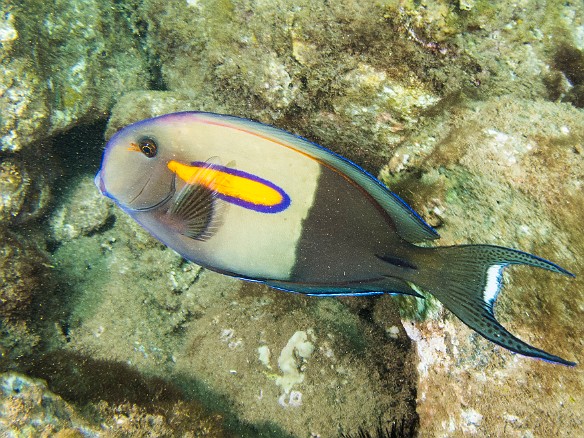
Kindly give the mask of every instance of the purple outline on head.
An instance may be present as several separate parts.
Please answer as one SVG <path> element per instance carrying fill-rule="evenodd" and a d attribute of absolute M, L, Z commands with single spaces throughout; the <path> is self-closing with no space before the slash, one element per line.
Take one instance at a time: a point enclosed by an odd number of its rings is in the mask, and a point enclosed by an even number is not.
<path fill-rule="evenodd" d="M 281 195 L 282 199 L 278 204 L 272 205 L 267 205 L 257 204 L 235 197 L 218 193 L 217 192 L 217 197 L 225 201 L 242 207 L 248 209 L 264 213 L 278 213 L 283 211 L 289 207 L 291 203 L 291 199 L 283 189 L 269 181 L 249 173 L 220 165 L 197 161 L 190 164 L 197 167 L 203 167 L 212 169 L 232 175 L 237 176 L 257 182 L 273 189 Z"/>

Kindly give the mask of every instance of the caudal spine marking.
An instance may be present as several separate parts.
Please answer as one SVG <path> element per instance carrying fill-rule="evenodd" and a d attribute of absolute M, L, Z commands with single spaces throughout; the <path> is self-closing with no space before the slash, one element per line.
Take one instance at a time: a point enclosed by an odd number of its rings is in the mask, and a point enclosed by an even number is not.
<path fill-rule="evenodd" d="M 486 285 L 483 294 L 483 300 L 487 303 L 491 305 L 493 304 L 496 298 L 501 287 L 501 282 L 502 280 L 501 275 L 504 265 L 493 265 L 488 268 L 487 273 Z"/>

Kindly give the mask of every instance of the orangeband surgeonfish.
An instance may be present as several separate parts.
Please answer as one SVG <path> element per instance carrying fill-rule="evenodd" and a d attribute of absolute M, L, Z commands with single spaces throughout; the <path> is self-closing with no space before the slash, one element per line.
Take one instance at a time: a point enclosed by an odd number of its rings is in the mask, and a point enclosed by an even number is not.
<path fill-rule="evenodd" d="M 310 141 L 270 126 L 237 117 L 199 112 L 184 112 L 165 115 L 132 124 L 117 132 L 107 144 L 101 169 L 95 180 L 99 189 L 159 240 L 189 260 L 215 271 L 248 280 L 262 282 L 275 288 L 318 296 L 367 295 L 389 293 L 419 296 L 412 284 L 432 294 L 460 319 L 484 337 L 514 352 L 567 365 L 573 363 L 529 345 L 512 335 L 495 320 L 493 306 L 502 285 L 502 271 L 507 265 L 520 264 L 533 266 L 569 276 L 573 275 L 554 263 L 521 251 L 492 245 L 468 245 L 445 247 L 421 247 L 414 244 L 438 239 L 438 233 L 396 195 L 375 178 L 348 160 Z"/>

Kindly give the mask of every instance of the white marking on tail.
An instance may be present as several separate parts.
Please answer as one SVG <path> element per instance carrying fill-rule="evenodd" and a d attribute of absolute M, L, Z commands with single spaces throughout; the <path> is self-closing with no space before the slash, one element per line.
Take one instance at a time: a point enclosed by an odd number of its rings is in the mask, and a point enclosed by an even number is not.
<path fill-rule="evenodd" d="M 486 286 L 483 292 L 483 300 L 489 304 L 493 304 L 496 298 L 501 287 L 502 279 L 501 273 L 505 265 L 491 265 L 487 271 L 487 277 Z"/>

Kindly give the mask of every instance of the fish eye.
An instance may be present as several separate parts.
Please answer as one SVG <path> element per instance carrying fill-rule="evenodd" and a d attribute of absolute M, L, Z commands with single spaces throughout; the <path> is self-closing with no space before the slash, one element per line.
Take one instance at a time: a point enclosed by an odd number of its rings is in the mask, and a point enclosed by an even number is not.
<path fill-rule="evenodd" d="M 146 157 L 151 158 L 155 157 L 157 154 L 157 145 L 155 141 L 153 139 L 149 138 L 143 138 L 138 144 L 138 146 L 140 150 Z"/>

